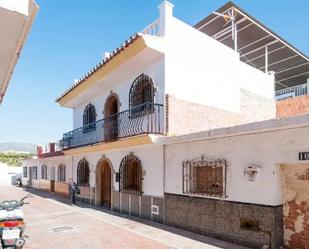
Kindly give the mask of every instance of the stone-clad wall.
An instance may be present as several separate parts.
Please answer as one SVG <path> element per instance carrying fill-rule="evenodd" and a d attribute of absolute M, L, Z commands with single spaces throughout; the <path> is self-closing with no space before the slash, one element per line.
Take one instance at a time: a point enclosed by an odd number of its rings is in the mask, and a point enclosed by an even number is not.
<path fill-rule="evenodd" d="M 113 210 L 119 212 L 127 214 L 134 216 L 140 217 L 158 222 L 163 222 L 163 199 L 164 198 L 141 195 L 143 196 L 135 195 L 131 195 L 123 193 L 119 193 L 118 191 L 114 191 L 113 194 Z M 151 212 L 151 205 L 155 205 L 159 207 L 159 213 L 158 215 Z"/>
<path fill-rule="evenodd" d="M 237 243 L 255 248 L 261 248 L 262 245 L 268 245 L 270 241 L 270 237 L 267 233 L 271 233 L 272 241 L 272 249 L 278 249 L 283 243 L 283 234 L 282 229 L 283 225 L 282 216 L 282 206 L 276 207 L 249 204 L 202 198 L 192 197 L 170 194 L 165 194 L 165 223 L 178 227 L 202 234 Z M 263 231 L 257 231 L 252 228 L 241 228 L 241 220 L 252 221 L 258 221 L 259 225 Z"/>
<path fill-rule="evenodd" d="M 256 122 L 265 120 L 274 119 L 276 116 L 276 104 L 275 100 L 266 98 L 258 95 L 250 91 L 241 88 L 240 93 L 240 113 L 243 117 L 243 123 L 245 123 Z"/>

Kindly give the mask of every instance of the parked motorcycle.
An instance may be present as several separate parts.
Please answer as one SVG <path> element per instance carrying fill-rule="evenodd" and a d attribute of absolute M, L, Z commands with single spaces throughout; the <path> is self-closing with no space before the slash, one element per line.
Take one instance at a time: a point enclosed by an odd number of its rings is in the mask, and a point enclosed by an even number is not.
<path fill-rule="evenodd" d="M 0 202 L 0 238 L 1 244 L 3 249 L 20 249 L 24 246 L 25 242 L 24 235 L 25 225 L 24 223 L 23 212 L 21 208 L 24 205 L 29 203 L 24 202 L 25 199 L 31 197 L 31 195 L 27 195 L 20 200 L 12 200 Z"/>

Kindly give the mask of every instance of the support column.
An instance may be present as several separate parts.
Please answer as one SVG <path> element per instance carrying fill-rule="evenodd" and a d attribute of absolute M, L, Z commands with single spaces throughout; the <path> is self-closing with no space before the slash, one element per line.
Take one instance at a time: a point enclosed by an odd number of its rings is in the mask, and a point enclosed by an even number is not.
<path fill-rule="evenodd" d="M 265 73 L 268 74 L 268 47 L 266 44 L 265 49 Z"/>
<path fill-rule="evenodd" d="M 309 95 L 309 77 L 307 80 L 307 95 Z"/>

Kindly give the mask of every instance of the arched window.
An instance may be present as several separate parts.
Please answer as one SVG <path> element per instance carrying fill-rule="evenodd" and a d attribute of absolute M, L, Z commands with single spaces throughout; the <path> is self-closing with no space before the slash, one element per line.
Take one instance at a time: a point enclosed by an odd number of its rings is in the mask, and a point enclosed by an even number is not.
<path fill-rule="evenodd" d="M 47 166 L 46 165 L 42 165 L 41 168 L 41 179 L 47 179 Z"/>
<path fill-rule="evenodd" d="M 59 166 L 58 164 L 58 181 L 60 181 L 65 182 L 66 180 L 66 166 L 64 164 L 60 164 Z"/>
<path fill-rule="evenodd" d="M 121 162 L 119 171 L 120 175 L 120 191 L 125 193 L 134 194 L 142 194 L 142 167 L 141 162 L 137 157 L 132 154 L 131 154 L 124 157 Z"/>
<path fill-rule="evenodd" d="M 139 115 L 141 115 L 145 114 L 153 109 L 154 98 L 155 92 L 154 84 L 151 78 L 144 74 L 142 74 L 136 78 L 132 84 L 129 95 L 129 107 L 131 110 L 131 114 L 135 114 L 139 113 Z"/>
<path fill-rule="evenodd" d="M 81 186 L 88 186 L 89 184 L 89 164 L 87 160 L 85 159 L 83 159 L 79 161 L 77 169 L 77 184 Z"/>
<path fill-rule="evenodd" d="M 95 122 L 96 120 L 96 113 L 94 105 L 90 104 L 88 104 L 85 109 L 84 111 L 83 118 L 83 132 L 86 133 L 95 130 L 96 126 Z"/>

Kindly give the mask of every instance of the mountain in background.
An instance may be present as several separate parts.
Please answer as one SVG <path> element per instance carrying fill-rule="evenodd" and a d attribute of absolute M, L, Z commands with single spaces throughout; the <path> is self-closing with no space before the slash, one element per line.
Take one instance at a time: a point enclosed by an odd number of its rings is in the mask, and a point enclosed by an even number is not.
<path fill-rule="evenodd" d="M 14 152 L 27 152 L 31 154 L 36 154 L 37 147 L 35 144 L 25 143 L 12 143 L 8 142 L 10 143 L 0 143 L 0 153 L 3 152 L 9 152 L 7 151 Z"/>

